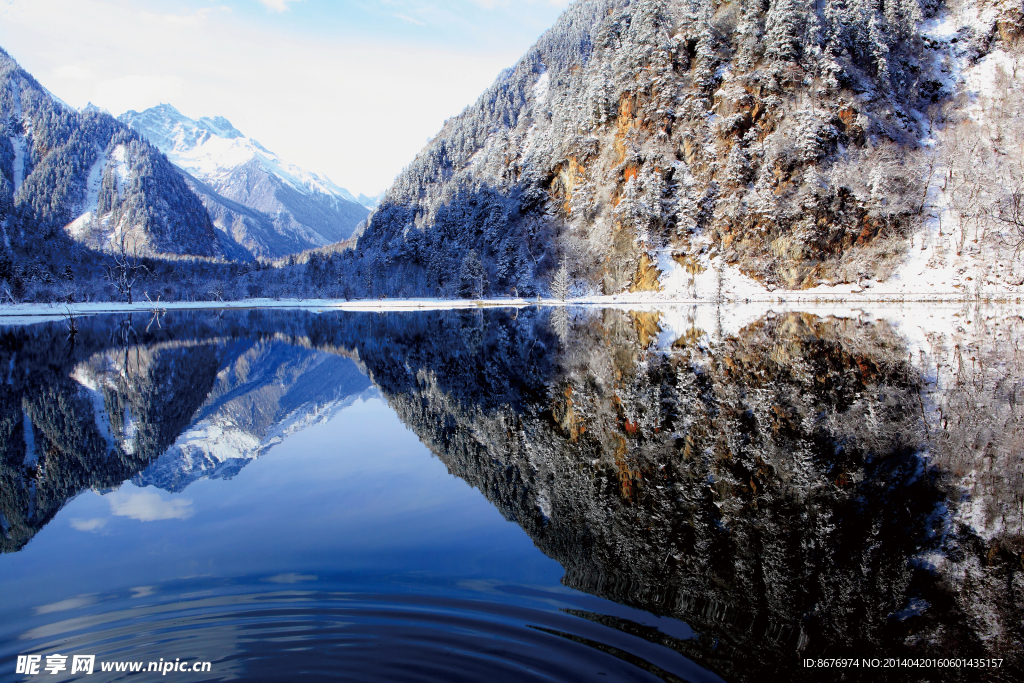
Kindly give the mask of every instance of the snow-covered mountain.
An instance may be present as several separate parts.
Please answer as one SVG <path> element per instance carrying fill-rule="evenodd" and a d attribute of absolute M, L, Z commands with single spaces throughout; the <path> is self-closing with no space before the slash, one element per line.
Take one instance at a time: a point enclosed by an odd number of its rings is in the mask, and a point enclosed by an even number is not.
<path fill-rule="evenodd" d="M 1013 264 L 1023 236 L 1020 171 L 1024 144 L 1020 1 L 853 4 L 838 0 L 741 4 L 675 0 L 578 0 L 515 66 L 503 72 L 475 104 L 451 119 L 398 177 L 360 235 L 353 272 L 374 274 L 354 284 L 353 296 L 494 296 L 548 294 L 556 281 L 575 294 L 663 293 L 685 298 L 763 296 L 781 289 L 846 294 L 879 283 L 882 291 L 906 293 L 1017 291 L 1024 283 Z"/>
<path fill-rule="evenodd" d="M 368 196 L 362 193 L 359 194 L 357 198 L 358 203 L 359 203 L 371 210 L 377 207 L 385 196 L 383 191 L 375 196 Z"/>
<path fill-rule="evenodd" d="M 59 100 L 0 49 L 0 234 L 3 250 L 31 257 L 57 271 L 73 249 L 68 237 L 100 251 L 110 249 L 110 242 L 123 236 L 142 253 L 217 257 L 223 255 L 213 227 L 201 202 L 159 151 L 131 129 L 95 108 L 78 113 Z"/>
<path fill-rule="evenodd" d="M 326 177 L 286 162 L 255 140 L 246 136 L 223 117 L 191 119 L 167 103 L 140 112 L 128 111 L 118 119 L 140 133 L 167 155 L 168 159 L 183 171 L 192 188 L 202 199 L 210 214 L 228 253 L 238 253 L 238 245 L 252 256 L 277 257 L 348 239 L 377 200 L 362 195 L 358 198 Z"/>

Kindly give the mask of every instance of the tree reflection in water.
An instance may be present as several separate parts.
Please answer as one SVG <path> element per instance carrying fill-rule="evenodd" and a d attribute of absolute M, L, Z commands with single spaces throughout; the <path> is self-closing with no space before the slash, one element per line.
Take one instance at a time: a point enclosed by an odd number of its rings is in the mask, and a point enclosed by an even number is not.
<path fill-rule="evenodd" d="M 1007 346 L 1017 328 L 981 337 L 972 352 L 1003 373 L 993 380 L 978 363 L 952 371 L 913 356 L 888 323 L 797 314 L 769 314 L 729 335 L 693 326 L 670 335 L 658 312 L 527 310 L 382 314 L 245 313 L 168 315 L 161 324 L 123 334 L 123 321 L 84 319 L 72 345 L 59 325 L 5 329 L 0 336 L 0 366 L 10 370 L 0 390 L 0 488 L 4 552 L 19 551 L 79 490 L 109 489 L 147 469 L 198 418 L 218 409 L 242 384 L 257 392 L 293 381 L 317 364 L 291 359 L 292 379 L 260 367 L 283 367 L 280 351 L 253 351 L 271 344 L 355 359 L 401 418 L 455 474 L 474 486 L 564 568 L 566 586 L 686 622 L 699 637 L 684 640 L 626 620 L 578 610 L 575 614 L 677 650 L 731 681 L 793 672 L 799 658 L 813 656 L 998 656 L 1020 665 L 1022 558 L 1020 472 L 1021 419 L 1016 399 L 1022 370 Z M 278 394 L 260 432 L 295 408 Z M 311 401 L 331 387 L 322 384 L 295 394 Z M 246 408 L 252 414 L 270 394 L 256 393 Z M 988 519 L 988 526 L 969 523 L 967 513 Z M 964 476 L 977 483 L 964 497 Z"/>

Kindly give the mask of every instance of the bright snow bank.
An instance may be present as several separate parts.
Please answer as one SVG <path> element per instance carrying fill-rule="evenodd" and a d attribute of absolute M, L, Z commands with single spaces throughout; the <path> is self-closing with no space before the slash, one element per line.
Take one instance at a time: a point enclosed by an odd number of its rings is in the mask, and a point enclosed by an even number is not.
<path fill-rule="evenodd" d="M 261 308 L 302 309 L 318 312 L 334 310 L 363 311 L 399 311 L 523 307 L 532 305 L 553 306 L 651 307 L 684 305 L 701 305 L 712 308 L 719 303 L 731 311 L 744 310 L 746 304 L 755 304 L 752 310 L 764 310 L 765 304 L 805 310 L 821 307 L 825 310 L 846 310 L 873 304 L 949 303 L 954 304 L 970 301 L 1020 302 L 1023 295 L 1013 290 L 986 291 L 979 297 L 973 292 L 968 296 L 959 291 L 910 293 L 848 286 L 824 287 L 806 290 L 768 290 L 741 273 L 726 268 L 727 277 L 718 301 L 715 279 L 717 275 L 712 268 L 696 277 L 697 287 L 695 296 L 687 273 L 671 258 L 660 258 L 659 262 L 667 274 L 661 280 L 670 284 L 664 291 L 585 296 L 566 299 L 520 298 L 490 299 L 376 299 L 347 301 L 334 299 L 251 299 L 236 301 L 192 302 L 185 301 L 108 302 L 0 304 L 0 325 L 20 325 L 84 315 L 175 310 L 241 310 Z"/>
<path fill-rule="evenodd" d="M 151 301 L 129 303 L 113 302 L 0 304 L 0 326 L 30 324 L 51 320 L 58 320 L 73 316 L 94 315 L 110 313 L 149 312 L 173 310 L 244 310 L 261 308 L 270 309 L 302 309 L 317 312 L 333 310 L 368 311 L 432 310 L 443 309 L 464 309 L 527 306 L 537 302 L 521 299 L 479 300 L 409 299 L 348 301 L 331 299 L 249 299 L 241 301 L 207 302 L 173 302 Z"/>
<path fill-rule="evenodd" d="M 649 296 L 655 300 L 716 301 L 807 301 L 830 300 L 958 301 L 966 296 L 994 299 L 1016 299 L 1024 294 L 1024 286 L 1007 280 L 1011 269 L 997 253 L 971 259 L 965 252 L 962 258 L 954 258 L 955 250 L 946 243 L 953 239 L 948 229 L 944 235 L 940 228 L 940 218 L 930 221 L 912 238 L 902 264 L 887 281 L 866 280 L 855 284 L 823 285 L 803 290 L 786 290 L 767 287 L 742 273 L 734 266 L 723 263 L 721 258 L 704 257 L 696 262 L 702 271 L 693 275 L 672 258 L 670 248 L 658 251 L 657 266 L 662 273 L 658 279 L 664 290 Z"/>

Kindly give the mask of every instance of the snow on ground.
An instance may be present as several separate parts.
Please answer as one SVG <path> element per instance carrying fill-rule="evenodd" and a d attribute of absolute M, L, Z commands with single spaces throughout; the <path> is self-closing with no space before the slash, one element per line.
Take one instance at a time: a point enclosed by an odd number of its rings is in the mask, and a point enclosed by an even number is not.
<path fill-rule="evenodd" d="M 107 156 L 99 149 L 99 153 L 89 172 L 86 187 L 86 199 L 82 209 L 83 213 L 76 219 L 66 226 L 65 230 L 73 237 L 82 237 L 88 232 L 91 225 L 97 217 L 98 200 L 104 174 L 108 161 Z"/>
<path fill-rule="evenodd" d="M 538 302 L 523 299 L 479 300 L 410 299 L 400 300 L 368 300 L 350 301 L 327 299 L 249 299 L 241 301 L 211 302 L 174 302 L 146 301 L 129 304 L 124 302 L 92 302 L 65 304 L 59 303 L 0 305 L 0 326 L 32 324 L 39 322 L 64 319 L 71 315 L 77 316 L 113 313 L 146 312 L 173 310 L 244 310 L 258 308 L 303 309 L 319 312 L 330 310 L 375 311 L 458 309 L 496 307 L 519 307 L 531 305 Z"/>
<path fill-rule="evenodd" d="M 520 298 L 488 299 L 442 299 L 438 298 L 345 300 L 308 298 L 300 299 L 249 299 L 237 301 L 175 302 L 154 301 L 118 302 L 41 303 L 0 304 L 0 326 L 22 325 L 86 315 L 177 310 L 242 310 L 262 308 L 301 309 L 319 312 L 336 310 L 357 311 L 403 311 L 490 308 L 518 308 L 530 306 L 594 306 L 643 310 L 669 306 L 699 306 L 715 308 L 718 302 L 709 297 L 695 298 L 683 293 L 664 291 L 586 296 L 566 299 Z M 750 305 L 755 309 L 846 311 L 884 307 L 900 310 L 926 304 L 940 304 L 957 307 L 966 302 L 982 301 L 1020 305 L 1024 294 L 1013 291 L 986 291 L 980 299 L 960 292 L 928 292 L 920 295 L 864 289 L 859 291 L 846 286 L 797 291 L 787 290 L 768 290 L 741 274 L 737 274 L 732 291 L 720 301 L 722 310 L 739 311 Z"/>
<path fill-rule="evenodd" d="M 536 106 L 546 103 L 548 97 L 550 80 L 550 75 L 546 70 L 538 79 L 533 88 L 533 93 Z"/>
<path fill-rule="evenodd" d="M 29 131 L 24 129 L 21 135 L 9 137 L 14 153 L 13 172 L 14 196 L 17 194 L 24 180 L 26 148 L 26 141 Z M 20 81 L 15 77 L 11 82 L 13 105 L 13 117 L 15 121 L 21 122 L 23 126 L 29 123 L 22 121 L 23 116 L 20 95 Z"/>
<path fill-rule="evenodd" d="M 1001 79 L 1008 77 L 1012 79 L 1019 71 L 1024 64 L 1020 56 L 1011 54 L 999 48 L 993 50 L 974 65 L 963 70 L 963 86 L 965 91 L 972 100 L 972 104 L 968 111 L 972 118 L 979 123 L 986 123 L 987 119 L 983 105 L 984 97 L 995 93 L 1000 84 Z"/>
<path fill-rule="evenodd" d="M 959 233 L 959 221 L 945 190 L 947 169 L 942 167 L 939 151 L 944 144 L 950 144 L 949 131 L 934 129 L 922 143 L 931 149 L 937 163 L 927 192 L 926 205 L 930 212 L 921 229 L 914 236 L 904 261 L 889 281 L 872 285 L 876 289 L 901 293 L 922 293 L 959 291 L 964 293 L 991 290 L 1018 293 L 1024 288 L 1021 278 L 1014 276 L 1008 264 L 1010 247 L 993 248 L 991 244 L 975 249 Z M 961 92 L 970 102 L 967 115 L 984 129 L 992 123 L 985 106 L 1001 87 L 1022 87 L 1022 59 L 997 47 L 973 64 L 969 51 L 951 41 L 962 36 L 961 29 L 968 28 L 978 35 L 985 35 L 992 31 L 997 14 L 995 7 L 980 7 L 974 2 L 964 2 L 953 12 L 947 12 L 922 24 L 922 34 L 945 45 L 942 69 L 935 72 L 949 92 Z"/>
<path fill-rule="evenodd" d="M 25 160 L 27 143 L 24 135 L 21 135 L 9 138 L 14 151 L 13 172 L 14 193 L 16 196 L 24 180 Z"/>

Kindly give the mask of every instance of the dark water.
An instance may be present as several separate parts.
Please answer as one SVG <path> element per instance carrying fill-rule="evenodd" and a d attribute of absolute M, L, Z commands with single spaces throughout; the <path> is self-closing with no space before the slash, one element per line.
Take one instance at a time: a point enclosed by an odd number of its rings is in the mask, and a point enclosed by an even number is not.
<path fill-rule="evenodd" d="M 771 313 L 731 334 L 671 329 L 659 313 L 528 309 L 517 311 L 399 313 L 195 312 L 89 318 L 71 340 L 62 322 L 0 329 L 0 550 L 0 680 L 36 680 L 15 672 L 18 655 L 41 654 L 44 680 L 91 679 L 470 681 L 1017 680 L 1021 662 L 1023 545 L 1015 511 L 1024 511 L 1015 463 L 1020 461 L 1019 375 L 960 374 L 949 385 L 885 323 Z M 1001 658 L 1001 668 L 811 669 L 803 660 L 821 658 Z M 100 671 L 101 662 L 210 661 L 209 673 L 132 674 Z M 1001 512 L 991 533 L 971 526 L 977 506 Z M 70 677 L 72 655 L 96 655 L 94 675 Z M 68 655 L 67 671 L 45 674 L 46 655 Z M 974 466 L 987 487 L 964 492 Z"/>

